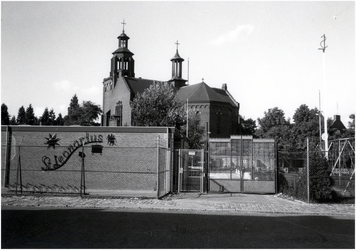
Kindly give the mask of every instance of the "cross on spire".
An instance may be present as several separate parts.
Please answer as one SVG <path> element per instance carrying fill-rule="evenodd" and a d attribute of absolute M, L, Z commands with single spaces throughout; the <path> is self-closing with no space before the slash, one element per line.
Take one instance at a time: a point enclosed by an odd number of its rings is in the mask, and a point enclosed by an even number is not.
<path fill-rule="evenodd" d="M 123 33 L 124 31 L 124 25 L 126 25 L 125 20 L 124 18 L 122 23 L 121 21 L 121 24 L 123 24 Z"/>
<path fill-rule="evenodd" d="M 178 39 L 175 44 L 177 45 L 177 48 L 176 48 L 178 52 L 178 45 L 181 45 L 178 43 Z"/>

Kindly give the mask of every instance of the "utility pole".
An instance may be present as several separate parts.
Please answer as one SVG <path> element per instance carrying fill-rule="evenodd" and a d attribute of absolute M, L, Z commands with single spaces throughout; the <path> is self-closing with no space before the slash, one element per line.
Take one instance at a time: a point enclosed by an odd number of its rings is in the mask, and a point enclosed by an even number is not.
<path fill-rule="evenodd" d="M 320 43 L 321 48 L 318 49 L 323 51 L 323 90 L 324 94 L 322 99 L 323 101 L 323 107 L 324 125 L 324 131 L 323 138 L 325 145 L 325 156 L 328 160 L 328 139 L 327 122 L 327 118 L 326 107 L 327 103 L 326 98 L 326 76 L 325 55 L 325 51 L 328 46 L 325 45 L 326 37 L 324 33 L 321 37 L 323 39 Z"/>

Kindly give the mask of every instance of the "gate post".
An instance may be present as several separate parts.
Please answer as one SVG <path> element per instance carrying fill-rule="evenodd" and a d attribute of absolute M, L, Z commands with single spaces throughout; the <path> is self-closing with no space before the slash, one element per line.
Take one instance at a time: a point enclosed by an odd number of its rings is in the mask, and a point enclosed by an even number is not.
<path fill-rule="evenodd" d="M 204 169 L 204 149 L 199 150 L 201 151 L 201 158 L 200 156 L 201 160 L 200 158 L 201 162 L 201 178 L 200 185 L 201 195 L 204 191 L 204 188 L 203 190 L 204 186 L 203 184 L 204 180 L 204 174 L 205 176 Z"/>
<path fill-rule="evenodd" d="M 80 197 L 81 195 L 82 199 L 85 194 L 85 169 L 84 156 L 85 158 L 84 149 L 84 143 L 82 146 L 82 152 L 79 152 L 79 156 L 81 157 L 81 175 L 80 192 Z"/>
<path fill-rule="evenodd" d="M 180 193 L 181 189 L 181 164 L 182 166 L 181 157 L 181 149 L 179 149 L 178 154 L 178 194 Z"/>
<path fill-rule="evenodd" d="M 6 137 L 5 160 L 5 164 L 4 183 L 4 187 L 9 187 L 10 173 L 11 155 L 12 137 L 12 130 L 10 126 L 7 126 L 6 131 Z"/>

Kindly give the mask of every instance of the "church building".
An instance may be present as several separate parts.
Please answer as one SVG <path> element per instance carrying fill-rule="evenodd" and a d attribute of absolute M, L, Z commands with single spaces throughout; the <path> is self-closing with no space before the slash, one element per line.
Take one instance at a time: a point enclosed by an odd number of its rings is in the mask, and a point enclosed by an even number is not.
<path fill-rule="evenodd" d="M 103 109 L 102 126 L 133 126 L 130 103 L 135 97 L 137 93 L 141 93 L 151 85 L 156 83 L 165 84 L 171 84 L 177 91 L 177 97 L 188 104 L 188 108 L 200 113 L 200 125 L 210 132 L 210 138 L 228 138 L 239 133 L 238 128 L 239 104 L 227 90 L 227 84 L 222 84 L 222 88 L 211 88 L 203 81 L 197 84 L 187 85 L 186 80 L 182 78 L 182 64 L 184 60 L 178 53 L 178 41 L 175 55 L 171 58 L 172 66 L 172 78 L 165 82 L 140 78 L 135 78 L 135 62 L 133 58 L 133 53 L 129 50 L 128 43 L 130 38 L 126 35 L 123 28 L 122 34 L 118 37 L 118 47 L 112 54 L 110 75 L 103 80 Z"/>

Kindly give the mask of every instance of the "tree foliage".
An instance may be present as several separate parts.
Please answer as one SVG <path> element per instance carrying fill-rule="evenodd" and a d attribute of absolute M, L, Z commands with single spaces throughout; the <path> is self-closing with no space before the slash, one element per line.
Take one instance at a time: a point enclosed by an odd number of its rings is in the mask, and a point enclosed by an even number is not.
<path fill-rule="evenodd" d="M 40 123 L 43 125 L 50 125 L 50 121 L 48 108 L 46 107 L 41 117 L 40 118 Z"/>
<path fill-rule="evenodd" d="M 186 139 L 188 143 L 188 148 L 193 149 L 198 149 L 203 148 L 203 141 L 202 143 L 203 136 L 205 132 L 205 128 L 200 124 L 200 113 L 195 111 L 196 110 L 189 110 L 188 115 L 188 136 Z M 186 134 L 187 123 L 185 126 L 181 127 L 180 134 L 181 132 L 181 137 L 184 137 Z"/>
<path fill-rule="evenodd" d="M 90 101 L 83 101 L 82 105 L 80 106 L 81 114 L 80 121 L 80 125 L 84 126 L 88 126 L 99 125 L 93 121 L 98 119 L 102 113 L 102 110 L 99 105 L 97 105 Z"/>
<path fill-rule="evenodd" d="M 296 110 L 293 116 L 294 123 L 290 123 L 290 121 L 285 119 L 283 110 L 281 110 L 276 107 L 265 112 L 263 117 L 258 119 L 259 127 L 255 134 L 259 138 L 273 138 L 278 144 L 278 149 L 285 151 L 306 151 L 306 138 L 309 138 L 311 148 L 317 148 L 320 143 L 320 134 L 319 127 L 323 128 L 324 120 L 321 113 L 317 108 L 311 109 L 306 105 L 302 103 Z M 327 123 L 329 136 L 329 140 L 348 137 L 353 137 L 354 133 L 350 128 L 344 131 L 332 131 L 329 129 L 333 121 L 328 118 Z M 350 118 L 355 117 L 351 115 Z M 318 123 L 320 118 L 320 124 Z M 352 121 L 350 125 L 352 126 Z"/>
<path fill-rule="evenodd" d="M 40 120 L 41 125 L 45 125 L 48 126 L 53 125 L 57 125 L 56 117 L 53 108 L 50 110 L 46 107 L 42 115 L 39 120 Z"/>
<path fill-rule="evenodd" d="M 200 125 L 200 115 L 196 111 L 190 110 L 188 113 L 188 137 L 186 137 L 187 121 L 186 104 L 177 98 L 175 89 L 169 84 L 153 84 L 142 93 L 136 96 L 131 103 L 133 125 L 138 126 L 163 126 L 176 127 L 176 135 L 186 140 L 189 148 L 201 148 L 201 144 L 205 129 Z"/>
<path fill-rule="evenodd" d="M 9 125 L 10 123 L 10 116 L 8 112 L 8 108 L 6 104 L 3 103 L 1 106 L 1 124 L 4 125 Z"/>
<path fill-rule="evenodd" d="M 26 124 L 26 112 L 24 106 L 21 106 L 18 111 L 17 120 L 17 124 L 20 125 Z"/>
<path fill-rule="evenodd" d="M 142 93 L 138 93 L 131 103 L 132 113 L 132 121 L 135 126 L 176 126 L 177 123 L 182 123 L 184 110 L 184 103 L 176 98 L 176 94 L 172 86 L 168 84 L 160 84 L 156 83 L 158 84 L 153 84 Z"/>
<path fill-rule="evenodd" d="M 260 138 L 271 138 L 275 139 L 276 143 L 278 144 L 279 150 L 285 149 L 285 148 L 289 147 L 289 142 L 290 136 L 289 134 L 291 127 L 290 121 L 285 119 L 285 115 L 283 110 L 276 107 L 267 111 L 269 112 L 264 112 L 264 118 L 258 118 L 259 127 L 256 132 L 256 136 Z"/>
<path fill-rule="evenodd" d="M 257 129 L 256 121 L 250 118 L 248 119 L 243 118 L 245 117 L 241 117 L 240 120 L 240 130 L 243 136 L 244 135 L 255 136 Z"/>
<path fill-rule="evenodd" d="M 95 126 L 100 125 L 94 121 L 98 119 L 102 112 L 101 106 L 93 103 L 94 102 L 88 101 L 83 101 L 82 105 L 79 105 L 78 99 L 76 95 L 74 95 L 70 102 L 68 109 L 68 115 L 64 117 L 64 124 L 67 125 L 72 125 L 91 126 Z M 59 122 L 61 122 L 60 119 Z"/>
<path fill-rule="evenodd" d="M 329 165 L 326 158 L 324 156 L 320 151 L 315 151 L 310 155 L 309 186 L 310 201 L 316 201 L 320 202 L 330 200 L 334 197 L 332 197 L 333 191 L 332 187 L 333 181 L 330 176 Z M 295 196 L 300 199 L 306 199 L 307 195 L 307 173 L 305 168 L 299 179 L 297 185 L 295 192 Z"/>
<path fill-rule="evenodd" d="M 259 128 L 257 131 L 257 135 L 260 137 L 265 137 L 269 130 L 273 128 L 274 127 L 282 126 L 288 124 L 285 118 L 285 116 L 284 111 L 278 108 L 278 107 L 274 107 L 276 108 L 270 109 L 266 112 L 264 112 L 264 117 L 262 118 L 258 118 Z"/>
<path fill-rule="evenodd" d="M 63 118 L 61 113 L 59 113 L 57 118 L 56 119 L 56 125 L 59 126 L 63 126 L 64 124 L 64 118 Z"/>
<path fill-rule="evenodd" d="M 355 137 L 355 114 L 351 114 L 349 117 L 351 121 L 348 122 L 348 127 L 346 131 L 344 136 L 347 137 Z"/>
<path fill-rule="evenodd" d="M 315 108 L 310 110 L 307 105 L 303 104 L 295 111 L 295 113 L 293 117 L 294 123 L 290 132 L 291 135 L 289 144 L 290 146 L 289 150 L 296 151 L 302 151 L 306 150 L 306 138 L 308 137 L 310 140 L 310 144 L 313 149 L 318 145 L 319 141 L 319 111 Z"/>
<path fill-rule="evenodd" d="M 10 125 L 17 125 L 17 121 L 15 116 L 12 116 L 10 121 Z"/>
<path fill-rule="evenodd" d="M 28 107 L 27 107 L 25 115 L 26 119 L 26 124 L 31 125 L 35 125 L 37 121 L 37 117 L 36 119 L 33 108 L 31 104 L 30 103 Z"/>

